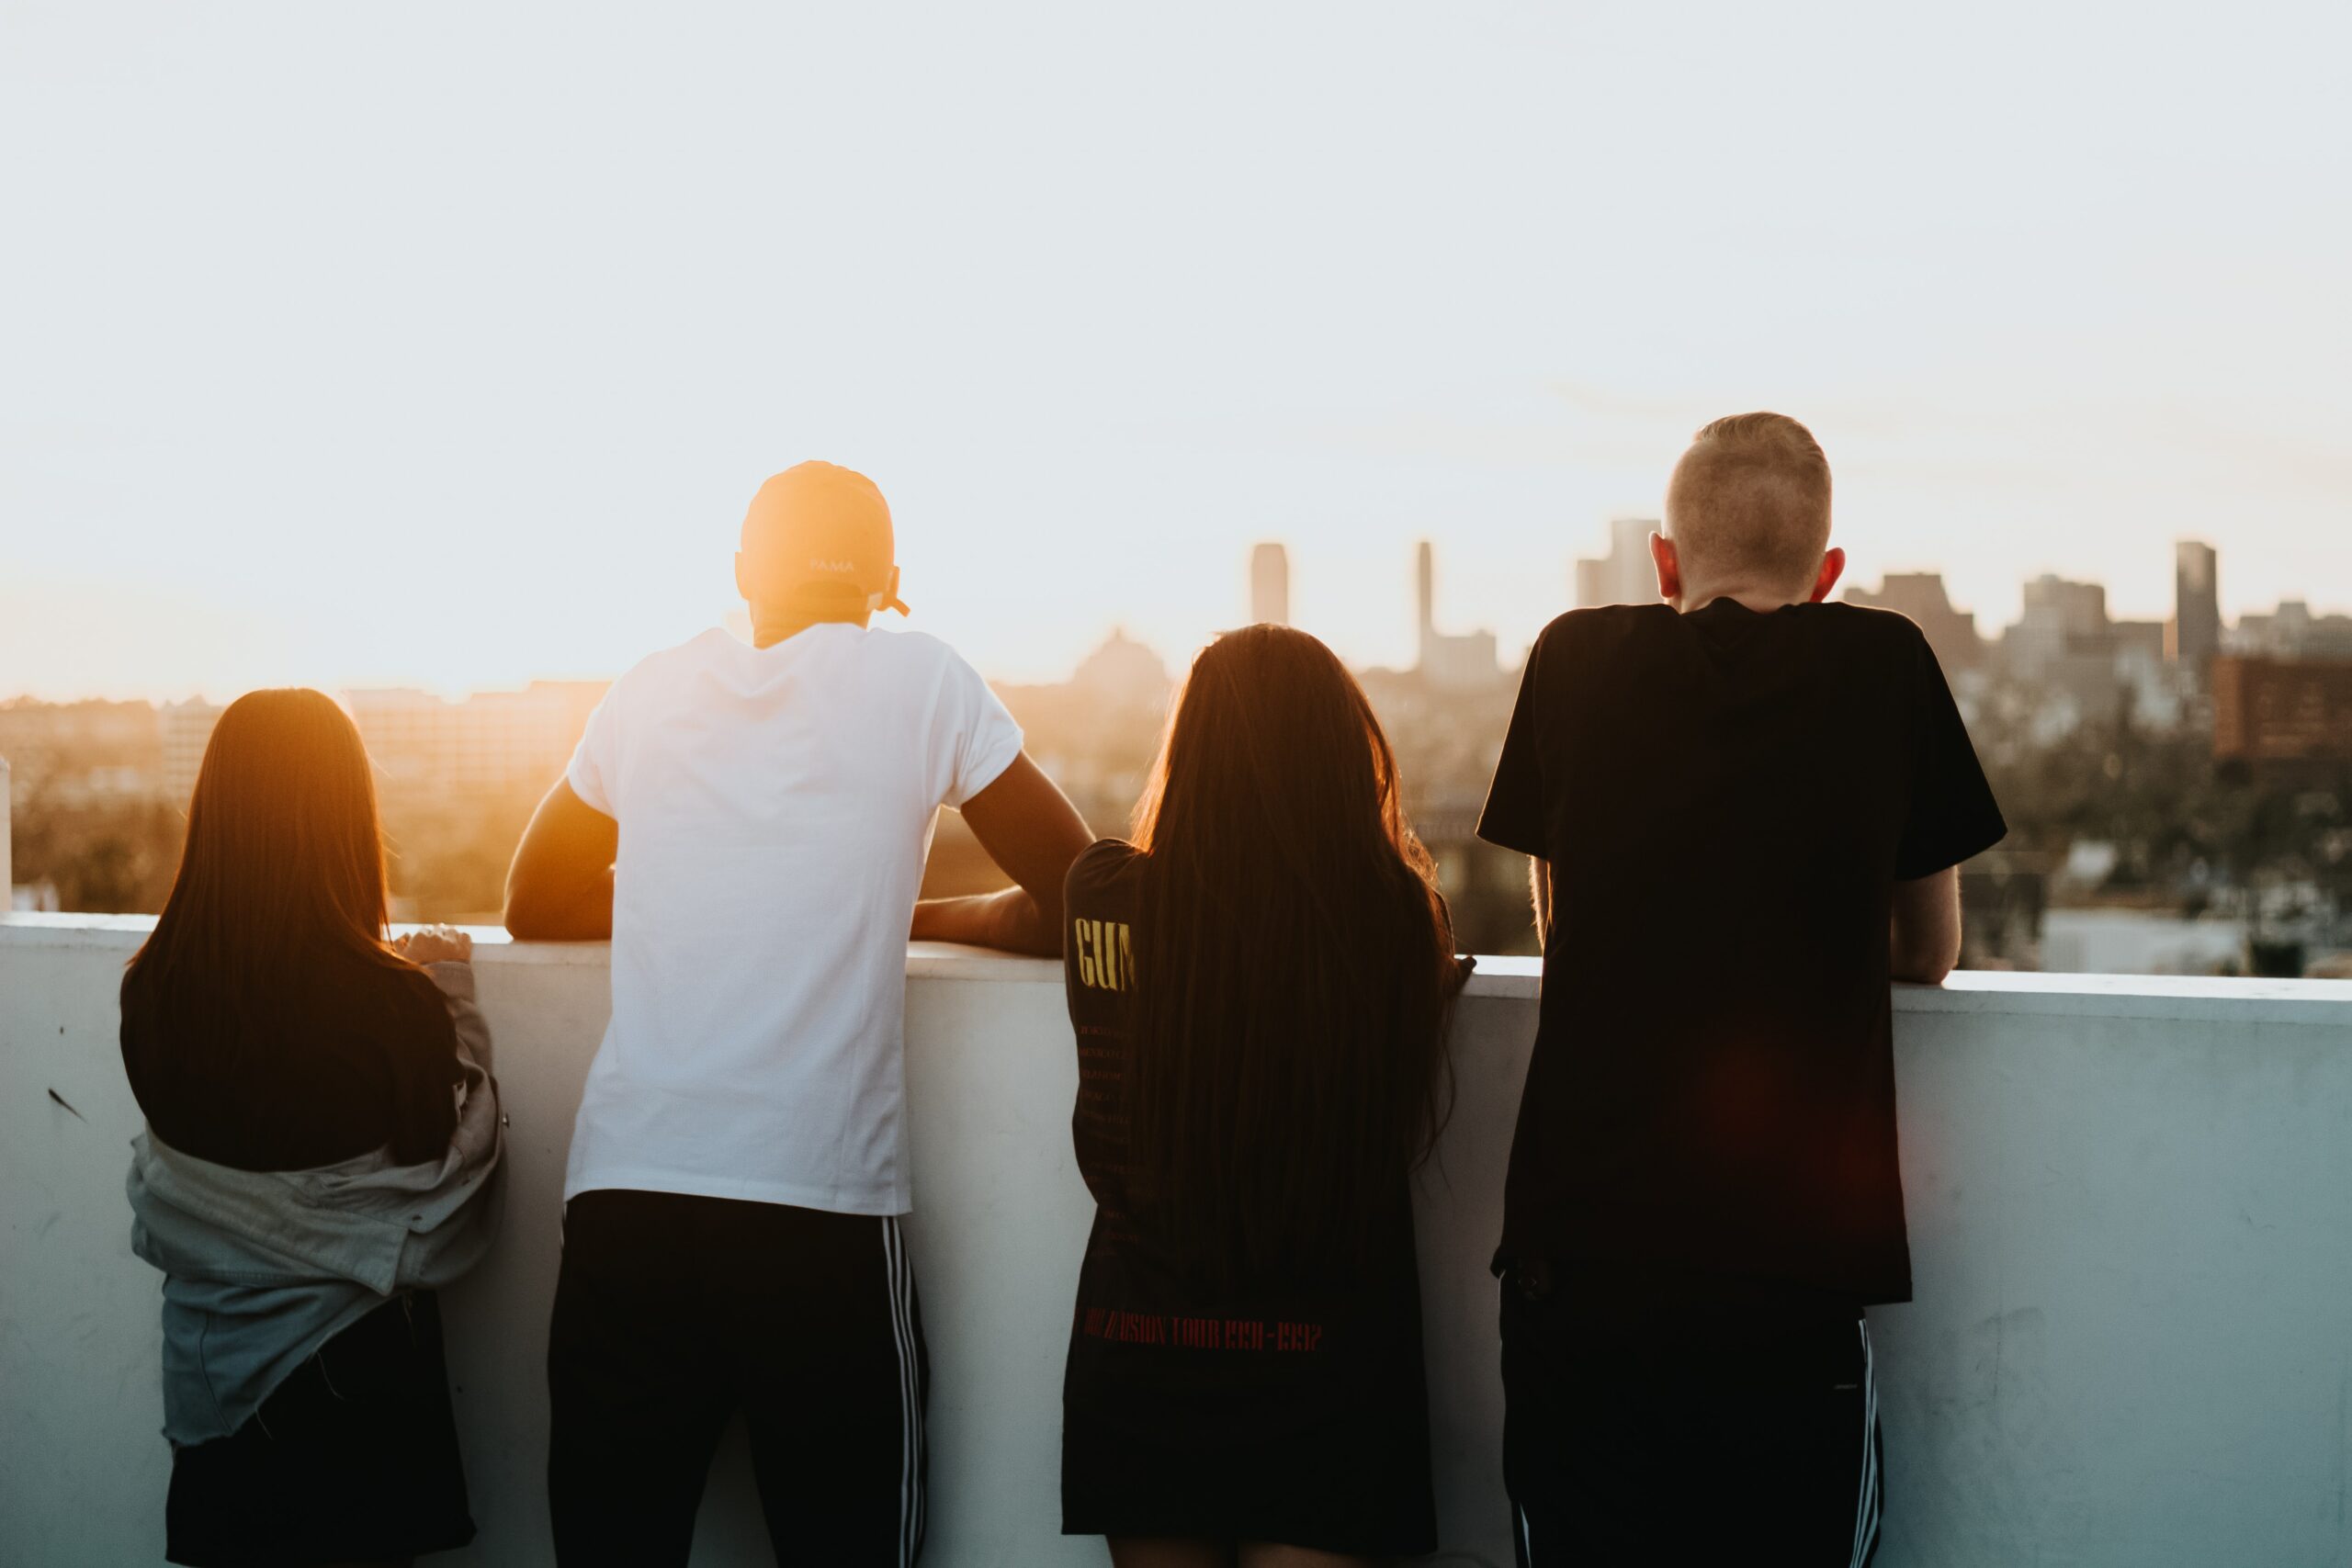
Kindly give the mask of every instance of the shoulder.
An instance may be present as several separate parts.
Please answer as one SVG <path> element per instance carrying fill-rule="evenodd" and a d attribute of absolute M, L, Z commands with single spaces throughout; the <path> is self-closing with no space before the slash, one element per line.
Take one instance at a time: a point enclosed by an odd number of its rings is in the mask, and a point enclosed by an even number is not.
<path fill-rule="evenodd" d="M 978 680 L 977 671 L 951 644 L 930 633 L 912 629 L 868 628 L 864 635 L 862 651 L 871 660 L 888 668 L 937 678 L 959 677 Z"/>
<path fill-rule="evenodd" d="M 1065 880 L 1065 901 L 1073 908 L 1115 897 L 1132 886 L 1134 874 L 1148 858 L 1133 844 L 1124 840 L 1105 839 L 1094 842 L 1073 862 Z"/>
<path fill-rule="evenodd" d="M 1529 651 L 1529 668 L 1548 682 L 1563 679 L 1595 657 L 1673 637 L 1682 619 L 1671 606 L 1661 603 L 1643 605 L 1622 604 L 1579 608 L 1556 616 L 1544 626 Z"/>
<path fill-rule="evenodd" d="M 1841 667 L 1856 672 L 1866 671 L 1891 692 L 1910 692 L 1918 689 L 1917 682 L 1934 672 L 1939 680 L 1940 666 L 1919 625 L 1895 610 L 1836 602 L 1826 602 L 1804 607 L 1822 646 L 1832 652 Z"/>
<path fill-rule="evenodd" d="M 366 976 L 356 982 L 380 1000 L 380 1016 L 388 1025 L 388 1043 L 401 1048 L 420 1048 L 446 1055 L 455 1052 L 455 1029 L 445 998 L 429 974 L 414 964 L 368 964 Z"/>
<path fill-rule="evenodd" d="M 723 628 L 714 626 L 684 642 L 643 656 L 613 682 L 598 707 L 615 713 L 644 693 L 668 691 L 703 671 L 733 658 L 744 646 Z"/>
<path fill-rule="evenodd" d="M 1020 727 L 989 682 L 952 645 L 924 631 L 873 629 L 861 633 L 862 679 L 874 699 L 899 709 L 910 723 L 926 729 L 933 743 L 952 750 L 942 754 L 958 757 L 949 803 L 960 806 L 964 797 L 993 782 L 1016 757 L 1024 740 Z"/>
<path fill-rule="evenodd" d="M 822 636 L 821 652 L 812 647 L 812 655 L 825 661 L 835 676 L 897 695 L 965 686 L 984 687 L 983 680 L 950 644 L 930 633 L 910 629 L 843 625 L 812 629 L 803 637 Z"/>
<path fill-rule="evenodd" d="M 1672 630 L 1681 619 L 1673 607 L 1662 602 L 1649 604 L 1617 604 L 1581 608 L 1566 612 L 1547 624 L 1536 641 L 1539 649 L 1619 642 Z"/>
<path fill-rule="evenodd" d="M 1912 619 L 1897 611 L 1875 606 L 1864 606 L 1837 600 L 1806 606 L 1806 613 L 1833 632 L 1855 641 L 1890 649 L 1917 649 L 1927 647 L 1924 631 Z"/>
<path fill-rule="evenodd" d="M 739 657 L 748 647 L 722 627 L 713 626 L 681 643 L 645 655 L 615 682 L 615 691 L 661 682 Z"/>

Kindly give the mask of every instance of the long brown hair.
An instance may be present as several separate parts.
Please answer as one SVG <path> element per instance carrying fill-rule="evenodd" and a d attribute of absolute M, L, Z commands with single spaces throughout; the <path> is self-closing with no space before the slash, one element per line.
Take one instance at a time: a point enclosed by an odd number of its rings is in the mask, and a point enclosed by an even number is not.
<path fill-rule="evenodd" d="M 1405 818 L 1394 753 L 1360 685 L 1321 641 L 1291 628 L 1263 624 L 1221 637 L 1196 658 L 1170 716 L 1160 755 L 1136 818 L 1135 842 L 1148 854 L 1140 874 L 1133 1060 L 1126 1076 L 1137 1213 L 1186 1259 L 1222 1279 L 1364 1259 L 1439 1126 L 1445 1014 L 1456 982 L 1451 921 L 1430 860 Z"/>
<path fill-rule="evenodd" d="M 408 967 L 386 944 L 387 885 L 372 770 L 357 729 L 340 707 L 317 690 L 287 688 L 253 691 L 221 713 L 207 747 L 189 807 L 187 837 L 174 885 L 151 936 L 130 962 L 124 984 L 214 1012 L 239 1032 L 270 1032 L 286 996 L 281 977 L 326 955 L 346 955 L 392 967 Z"/>

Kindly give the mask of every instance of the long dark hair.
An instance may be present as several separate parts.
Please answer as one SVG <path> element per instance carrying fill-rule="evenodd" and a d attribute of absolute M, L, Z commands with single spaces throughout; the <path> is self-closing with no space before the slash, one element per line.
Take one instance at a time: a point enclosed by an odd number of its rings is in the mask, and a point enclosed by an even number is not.
<path fill-rule="evenodd" d="M 338 705 L 314 689 L 288 688 L 253 691 L 221 713 L 206 749 L 189 807 L 187 836 L 174 885 L 152 934 L 130 963 L 124 985 L 201 1010 L 236 1033 L 272 1032 L 288 998 L 282 977 L 329 955 L 391 967 L 410 966 L 386 945 L 387 883 L 372 771 L 356 728 Z"/>
<path fill-rule="evenodd" d="M 1142 851 L 1132 1065 L 1125 1076 L 1137 1215 L 1189 1261 L 1222 1280 L 1366 1258 L 1393 1211 L 1403 1179 L 1433 1142 L 1439 1124 L 1445 1016 L 1456 982 L 1451 920 L 1429 857 L 1404 817 L 1395 756 L 1360 685 L 1320 640 L 1289 628 L 1263 624 L 1221 637 L 1196 658 L 1175 705 L 1134 830 Z"/>

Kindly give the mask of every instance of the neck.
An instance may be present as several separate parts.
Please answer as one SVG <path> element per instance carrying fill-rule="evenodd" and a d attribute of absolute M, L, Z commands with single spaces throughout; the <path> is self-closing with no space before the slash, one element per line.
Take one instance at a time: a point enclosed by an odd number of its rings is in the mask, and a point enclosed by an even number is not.
<path fill-rule="evenodd" d="M 1679 613 L 1689 614 L 1718 601 L 1731 600 L 1754 612 L 1765 614 L 1791 605 L 1808 602 L 1805 593 L 1790 593 L 1786 590 L 1743 585 L 1724 585 L 1689 590 L 1670 602 Z"/>
<path fill-rule="evenodd" d="M 870 613 L 818 615 L 754 604 L 752 609 L 754 647 L 764 649 L 781 642 L 814 625 L 837 623 L 865 627 L 870 621 Z"/>

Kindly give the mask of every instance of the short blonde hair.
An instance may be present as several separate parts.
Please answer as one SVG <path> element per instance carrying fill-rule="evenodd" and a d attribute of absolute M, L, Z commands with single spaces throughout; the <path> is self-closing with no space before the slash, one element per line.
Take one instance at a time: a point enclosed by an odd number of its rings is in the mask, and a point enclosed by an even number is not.
<path fill-rule="evenodd" d="M 1665 503 L 1666 531 L 1682 558 L 1686 573 L 1699 563 L 1711 574 L 1753 574 L 1777 583 L 1808 578 L 1817 570 L 1830 537 L 1832 483 L 1826 454 L 1804 424 L 1780 413 L 1758 412 L 1717 419 L 1698 431 L 1673 470 Z"/>

